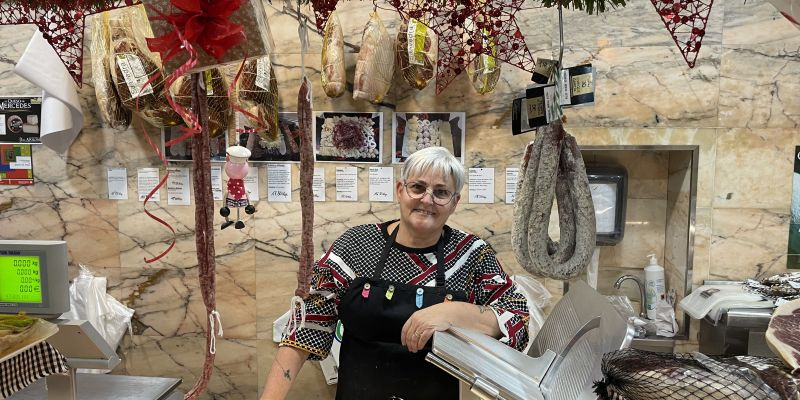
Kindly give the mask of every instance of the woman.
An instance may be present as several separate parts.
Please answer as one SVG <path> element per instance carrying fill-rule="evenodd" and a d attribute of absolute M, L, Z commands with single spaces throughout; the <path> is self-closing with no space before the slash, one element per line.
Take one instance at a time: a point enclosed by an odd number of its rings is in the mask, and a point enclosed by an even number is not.
<path fill-rule="evenodd" d="M 339 359 L 337 399 L 421 399 L 454 400 L 458 399 L 458 380 L 423 359 L 430 348 L 429 340 L 435 331 L 443 331 L 453 326 L 471 329 L 490 335 L 521 351 L 528 342 L 526 299 L 503 270 L 491 247 L 478 237 L 444 225 L 458 204 L 464 181 L 464 169 L 458 160 L 442 147 L 432 147 L 415 152 L 405 162 L 395 191 L 401 209 L 399 220 L 353 227 L 336 240 L 315 266 L 311 294 L 306 301 L 307 309 L 305 327 L 283 338 L 268 376 L 262 399 L 283 399 L 305 359 L 320 360 L 327 356 L 332 342 L 337 319 L 341 319 L 345 329 Z M 444 268 L 437 267 L 444 259 Z"/>

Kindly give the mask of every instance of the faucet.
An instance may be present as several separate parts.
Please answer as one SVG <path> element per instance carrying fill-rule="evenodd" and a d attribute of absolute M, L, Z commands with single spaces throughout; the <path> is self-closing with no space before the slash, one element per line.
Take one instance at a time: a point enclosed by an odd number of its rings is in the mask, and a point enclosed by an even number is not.
<path fill-rule="evenodd" d="M 620 289 L 621 284 L 626 280 L 631 280 L 635 281 L 639 288 L 640 292 L 640 299 L 641 303 L 639 316 L 647 320 L 645 287 L 639 278 L 633 275 L 623 275 L 617 279 L 613 286 L 616 289 Z"/>

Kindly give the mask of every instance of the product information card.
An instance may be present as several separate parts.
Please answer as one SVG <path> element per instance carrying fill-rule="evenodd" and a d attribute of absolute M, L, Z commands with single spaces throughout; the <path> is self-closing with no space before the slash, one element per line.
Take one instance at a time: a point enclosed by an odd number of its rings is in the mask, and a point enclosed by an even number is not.
<path fill-rule="evenodd" d="M 191 201 L 190 192 L 190 183 L 189 168 L 169 168 L 169 176 L 167 180 L 167 193 L 168 205 L 190 205 Z"/>
<path fill-rule="evenodd" d="M 280 163 L 276 164 L 268 164 L 267 168 L 268 172 L 267 187 L 269 202 L 291 202 L 291 190 L 292 186 L 291 177 L 291 164 L 287 163 Z"/>
<path fill-rule="evenodd" d="M 128 200 L 128 193 L 127 168 L 107 168 L 108 193 L 109 199 L 116 200 Z"/>
<path fill-rule="evenodd" d="M 518 179 L 519 173 L 520 168 L 506 168 L 506 172 L 505 201 L 506 204 L 513 204 L 515 200 Z"/>
<path fill-rule="evenodd" d="M 358 182 L 357 167 L 336 167 L 336 201 L 358 201 Z"/>
<path fill-rule="evenodd" d="M 211 182 L 213 197 L 213 201 L 219 201 L 223 200 L 222 179 L 222 166 L 216 165 L 212 165 L 211 170 Z"/>
<path fill-rule="evenodd" d="M 259 168 L 252 166 L 249 168 L 248 175 L 244 179 L 245 188 L 247 193 L 248 198 L 251 203 L 256 203 L 260 198 L 260 194 L 258 182 L 259 182 Z"/>
<path fill-rule="evenodd" d="M 470 168 L 468 173 L 469 191 L 469 203 L 475 203 L 490 204 L 494 202 L 494 168 Z"/>
<path fill-rule="evenodd" d="M 33 185 L 32 153 L 31 145 L 4 144 L 0 144 L 0 185 Z"/>
<path fill-rule="evenodd" d="M 157 186 L 160 177 L 158 168 L 140 168 L 137 170 L 138 188 L 138 197 L 139 201 L 144 201 L 152 189 Z M 153 196 L 148 200 L 156 202 L 160 201 L 160 190 L 153 193 Z"/>
<path fill-rule="evenodd" d="M 393 202 L 394 184 L 394 167 L 369 167 L 369 201 L 380 202 Z"/>
<path fill-rule="evenodd" d="M 314 202 L 326 202 L 325 187 L 325 170 L 324 166 L 319 168 L 314 168 L 313 185 L 312 183 Z"/>

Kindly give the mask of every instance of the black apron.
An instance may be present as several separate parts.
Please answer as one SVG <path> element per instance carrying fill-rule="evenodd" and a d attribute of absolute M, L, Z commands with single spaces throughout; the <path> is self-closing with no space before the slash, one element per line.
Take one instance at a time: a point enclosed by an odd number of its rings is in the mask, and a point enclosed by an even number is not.
<path fill-rule="evenodd" d="M 430 341 L 416 353 L 411 353 L 401 342 L 401 331 L 404 324 L 415 311 L 447 300 L 466 301 L 466 293 L 462 291 L 447 291 L 445 285 L 444 246 L 449 236 L 449 227 L 445 227 L 445 233 L 437 245 L 436 258 L 436 287 L 431 287 L 386 281 L 381 276 L 398 231 L 399 225 L 392 233 L 384 248 L 380 259 L 372 277 L 356 277 L 339 303 L 338 310 L 339 317 L 345 328 L 340 351 L 336 400 L 383 400 L 387 399 L 418 400 L 457 400 L 459 396 L 458 380 L 424 359 L 430 348 Z"/>

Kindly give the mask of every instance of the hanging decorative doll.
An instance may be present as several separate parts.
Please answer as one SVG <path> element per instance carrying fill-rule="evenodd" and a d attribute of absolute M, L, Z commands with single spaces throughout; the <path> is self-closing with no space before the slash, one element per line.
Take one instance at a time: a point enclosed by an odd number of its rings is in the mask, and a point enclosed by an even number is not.
<path fill-rule="evenodd" d="M 250 203 L 243 179 L 247 176 L 249 169 L 247 161 L 252 153 L 245 147 L 236 145 L 226 148 L 227 155 L 224 169 L 229 179 L 228 180 L 225 194 L 223 198 L 225 203 L 219 212 L 221 216 L 225 217 L 225 221 L 220 228 L 224 229 L 235 223 L 228 218 L 231 212 L 230 207 L 236 207 L 236 214 L 235 229 L 243 229 L 245 226 L 244 222 L 240 220 L 240 208 L 245 206 L 245 213 L 249 215 L 255 213 L 256 209 Z"/>

